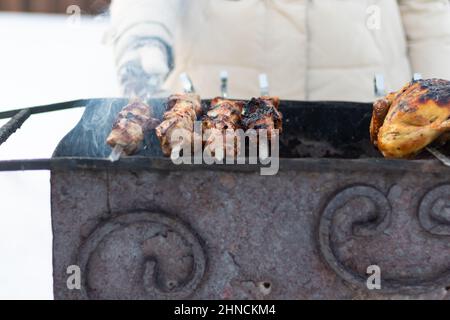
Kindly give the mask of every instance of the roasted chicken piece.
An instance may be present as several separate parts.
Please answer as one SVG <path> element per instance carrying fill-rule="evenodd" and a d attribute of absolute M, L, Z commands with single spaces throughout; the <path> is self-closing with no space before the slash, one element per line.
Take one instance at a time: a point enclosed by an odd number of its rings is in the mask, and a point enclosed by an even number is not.
<path fill-rule="evenodd" d="M 263 97 L 251 99 L 245 106 L 245 115 L 243 119 L 243 124 L 246 129 L 266 129 L 268 133 L 268 138 L 270 139 L 272 131 L 277 128 L 281 134 L 282 128 L 282 115 L 279 110 L 279 102 L 280 102 L 278 97 L 273 97 L 263 96 Z"/>
<path fill-rule="evenodd" d="M 392 93 L 374 103 L 372 120 L 370 126 L 370 134 L 372 143 L 380 150 L 385 157 L 390 158 L 411 158 L 431 143 L 440 137 L 449 136 L 444 133 L 450 132 L 450 81 L 437 79 L 428 79 L 426 80 L 417 80 L 407 84 L 400 91 Z"/>
<path fill-rule="evenodd" d="M 242 113 L 245 103 L 242 101 L 227 100 L 219 97 L 212 100 L 210 109 L 203 118 L 202 127 L 204 135 L 204 148 L 209 151 L 211 155 L 221 159 L 223 155 L 228 155 L 230 156 L 238 154 L 240 149 L 240 143 L 234 134 L 236 129 L 242 129 Z M 222 144 L 224 153 L 221 155 L 216 154 L 216 151 L 220 150 L 218 143 Z M 231 137 L 226 139 L 228 133 Z"/>
<path fill-rule="evenodd" d="M 156 129 L 156 133 L 160 141 L 162 150 L 165 156 L 170 156 L 174 147 L 183 148 L 188 145 L 194 145 L 194 139 L 199 139 L 201 144 L 201 138 L 196 136 L 194 133 L 194 123 L 201 114 L 202 110 L 201 101 L 198 95 L 188 93 L 190 94 L 179 94 L 170 96 L 167 105 L 167 111 L 164 115 L 164 120 Z M 176 129 L 187 132 L 183 137 L 182 141 L 178 140 L 178 134 L 174 134 Z"/>
<path fill-rule="evenodd" d="M 152 117 L 150 106 L 139 100 L 133 101 L 122 109 L 113 125 L 112 130 L 106 141 L 108 145 L 109 145 L 113 148 L 120 146 L 125 154 L 130 155 L 136 152 L 141 144 L 144 140 L 144 136 L 146 132 L 154 128 L 159 124 L 159 120 Z"/>

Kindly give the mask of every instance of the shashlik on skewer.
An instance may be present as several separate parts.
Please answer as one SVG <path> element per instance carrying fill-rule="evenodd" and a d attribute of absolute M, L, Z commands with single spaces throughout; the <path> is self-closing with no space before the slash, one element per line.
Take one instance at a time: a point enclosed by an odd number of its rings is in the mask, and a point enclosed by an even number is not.
<path fill-rule="evenodd" d="M 282 130 L 282 115 L 279 109 L 279 97 L 274 97 L 265 96 L 258 98 L 254 98 L 247 103 L 240 101 L 236 101 L 219 98 L 212 100 L 210 109 L 207 114 L 203 119 L 203 131 L 207 133 L 204 140 L 205 144 L 204 148 L 217 158 L 222 159 L 224 154 L 231 156 L 239 154 L 241 146 L 239 138 L 235 138 L 234 134 L 230 132 L 232 136 L 227 138 L 227 130 L 248 129 L 253 129 L 257 131 L 263 129 L 267 129 L 267 139 L 270 140 L 272 136 L 273 130 L 277 129 L 280 134 Z M 265 159 L 268 155 L 268 147 L 267 140 L 260 140 L 260 156 Z M 216 146 L 217 141 L 221 141 L 222 138 L 223 148 L 224 152 Z M 220 151 L 220 155 L 215 153 Z"/>
<path fill-rule="evenodd" d="M 113 125 L 112 130 L 106 141 L 113 149 L 110 159 L 114 161 L 118 160 L 122 154 L 131 155 L 136 152 L 144 140 L 145 133 L 150 130 L 155 128 L 159 124 L 159 120 L 152 117 L 150 106 L 139 100 L 133 101 L 122 109 Z"/>
<path fill-rule="evenodd" d="M 258 137 L 259 155 L 261 159 L 267 159 L 269 155 L 269 141 L 272 141 L 273 134 L 281 134 L 282 130 L 282 115 L 279 109 L 279 97 L 261 96 L 263 97 L 251 99 L 245 106 L 244 111 L 243 124 L 247 130 L 252 129 L 258 131 Z M 266 130 L 267 138 L 262 138 L 262 130 Z M 273 131 L 278 129 L 278 132 Z"/>
<path fill-rule="evenodd" d="M 142 143 L 146 132 L 156 127 L 156 134 L 160 141 L 164 156 L 170 156 L 174 151 L 178 152 L 187 145 L 202 146 L 203 141 L 205 150 L 209 149 L 211 155 L 222 160 L 225 155 L 237 155 L 240 151 L 240 139 L 233 133 L 239 129 L 267 129 L 270 140 L 271 129 L 281 129 L 282 123 L 282 115 L 278 110 L 279 98 L 268 97 L 254 98 L 248 102 L 218 98 L 212 100 L 210 109 L 202 120 L 202 126 L 204 138 L 194 132 L 194 123 L 202 114 L 202 106 L 200 97 L 192 93 L 186 93 L 169 96 L 167 104 L 167 111 L 162 122 L 151 117 L 151 108 L 143 102 L 135 101 L 124 107 L 119 114 L 107 139 L 107 143 L 114 149 L 109 158 L 113 161 L 118 160 L 122 154 L 131 155 L 136 152 Z M 184 129 L 181 140 L 179 134 L 172 135 L 176 129 Z M 218 140 L 222 142 L 221 148 L 216 148 Z M 232 135 L 232 140 L 227 137 L 229 131 Z"/>
<path fill-rule="evenodd" d="M 268 138 L 270 139 L 272 131 L 277 128 L 281 134 L 282 128 L 282 115 L 279 109 L 279 105 L 280 101 L 278 97 L 263 96 L 263 97 L 251 99 L 245 106 L 244 111 L 243 124 L 246 129 L 266 129 L 268 133 Z"/>
<path fill-rule="evenodd" d="M 204 135 L 204 149 L 210 152 L 210 154 L 218 159 L 223 159 L 224 155 L 235 155 L 239 153 L 240 148 L 238 139 L 235 140 L 234 131 L 242 128 L 242 113 L 245 102 L 243 101 L 229 100 L 219 97 L 212 100 L 210 109 L 203 118 L 202 123 L 202 127 Z M 227 130 L 233 130 L 233 135 L 232 139 L 227 139 Z M 223 148 L 220 148 L 219 141 L 222 143 Z"/>
<path fill-rule="evenodd" d="M 222 98 L 217 97 L 211 101 L 211 106 L 209 110 L 203 119 L 203 129 L 210 129 L 215 128 L 220 130 L 233 129 L 238 129 L 242 127 L 242 113 L 245 103 L 244 101 L 239 101 L 229 100 Z"/>
<path fill-rule="evenodd" d="M 200 98 L 198 95 L 190 93 L 183 94 L 178 94 L 170 96 L 167 105 L 167 111 L 164 115 L 163 121 L 156 129 L 156 133 L 159 139 L 164 156 L 170 156 L 175 148 L 180 151 L 185 146 L 194 144 L 194 139 L 197 139 L 194 133 L 194 123 L 201 114 L 202 112 L 202 107 Z M 174 130 L 184 130 L 187 134 L 183 136 L 183 141 L 178 140 L 172 141 L 175 136 L 178 137 L 178 135 L 174 134 Z"/>

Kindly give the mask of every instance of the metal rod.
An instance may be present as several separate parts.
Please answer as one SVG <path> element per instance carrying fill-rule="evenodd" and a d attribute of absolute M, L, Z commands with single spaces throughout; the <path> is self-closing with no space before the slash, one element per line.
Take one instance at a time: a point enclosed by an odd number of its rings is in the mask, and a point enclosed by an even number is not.
<path fill-rule="evenodd" d="M 0 112 L 0 119 L 6 119 L 11 118 L 4 126 L 0 128 L 0 145 L 4 143 L 14 132 L 16 132 L 31 115 L 36 114 L 58 111 L 75 108 L 81 107 L 85 107 L 89 103 L 97 104 L 95 103 L 106 99 L 100 98 L 95 99 L 83 99 L 64 102 L 19 109 L 17 109 Z"/>
<path fill-rule="evenodd" d="M 450 167 L 450 160 L 447 156 L 443 154 L 439 151 L 437 149 L 430 147 L 425 148 L 437 159 L 443 164 L 448 167 Z"/>
<path fill-rule="evenodd" d="M 25 109 L 20 111 L 9 120 L 5 125 L 0 128 L 0 145 L 4 143 L 9 137 L 21 127 L 26 120 L 30 117 L 31 113 L 30 109 Z"/>
<path fill-rule="evenodd" d="M 195 89 L 192 81 L 187 73 L 181 73 L 179 77 L 183 87 L 185 93 L 194 93 L 195 91 Z"/>
<path fill-rule="evenodd" d="M 30 110 L 32 114 L 36 114 L 57 111 L 64 110 L 74 108 L 82 107 L 86 106 L 89 102 L 101 101 L 106 99 L 88 99 L 76 100 L 59 103 L 45 105 L 33 107 L 18 109 L 11 110 L 0 112 L 0 119 L 7 119 L 12 117 L 21 111 L 26 110 Z"/>
<path fill-rule="evenodd" d="M 221 94 L 223 98 L 227 98 L 228 96 L 228 72 L 224 70 L 220 73 L 221 87 Z"/>
<path fill-rule="evenodd" d="M 269 85 L 268 78 L 267 74 L 263 74 L 265 73 L 259 75 L 259 83 L 261 96 L 269 96 Z"/>
<path fill-rule="evenodd" d="M 104 158 L 81 158 L 65 157 L 46 159 L 28 159 L 0 161 L 0 172 L 9 171 L 51 170 L 60 171 L 74 170 L 78 169 L 83 170 L 119 170 L 174 171 L 185 170 L 189 171 L 196 170 L 208 170 L 253 172 L 261 167 L 260 163 L 255 165 L 247 164 L 238 166 L 234 165 L 175 165 L 170 158 L 156 157 L 144 157 L 134 156 L 119 159 L 121 160 L 113 163 Z M 450 170 L 448 166 L 436 165 L 428 160 L 398 160 L 376 159 L 346 159 L 324 158 L 320 159 L 308 158 L 286 159 L 280 159 L 280 170 L 300 170 L 304 171 L 332 169 L 354 172 L 364 170 L 386 170 L 389 172 L 411 172 L 415 173 L 420 172 L 425 175 L 439 173 L 449 174 Z"/>
<path fill-rule="evenodd" d="M 113 149 L 111 153 L 108 158 L 111 162 L 115 162 L 119 160 L 124 150 L 122 146 L 118 145 L 116 145 Z"/>
<path fill-rule="evenodd" d="M 382 97 L 386 95 L 385 84 L 384 80 L 384 76 L 381 74 L 375 74 L 374 79 L 374 91 L 375 97 Z"/>
<path fill-rule="evenodd" d="M 421 80 L 422 79 L 422 75 L 419 73 L 414 73 L 413 76 L 412 80 L 415 81 Z"/>

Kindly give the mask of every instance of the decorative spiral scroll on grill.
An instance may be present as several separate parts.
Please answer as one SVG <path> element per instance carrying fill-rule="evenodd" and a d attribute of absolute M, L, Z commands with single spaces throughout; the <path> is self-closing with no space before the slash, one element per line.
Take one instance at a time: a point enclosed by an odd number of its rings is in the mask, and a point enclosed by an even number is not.
<path fill-rule="evenodd" d="M 175 219 L 161 214 L 142 212 L 135 212 L 115 217 L 98 227 L 89 237 L 80 249 L 79 256 L 79 263 L 82 273 L 82 292 L 86 299 L 128 299 L 132 297 L 138 299 L 185 299 L 192 295 L 201 283 L 205 273 L 206 265 L 206 257 L 200 241 L 197 237 L 186 225 Z"/>
<path fill-rule="evenodd" d="M 366 290 L 367 275 L 362 275 L 351 269 L 341 261 L 336 252 L 336 248 L 337 244 L 336 239 L 342 231 L 339 227 L 340 220 L 336 219 L 340 211 L 350 204 L 350 202 L 363 199 L 370 202 L 373 209 L 369 210 L 365 207 L 368 212 L 362 213 L 351 206 L 351 214 L 344 214 L 345 218 L 350 218 L 352 227 L 351 234 L 352 237 L 373 237 L 388 228 L 391 218 L 392 210 L 388 200 L 385 195 L 375 188 L 370 186 L 359 185 L 346 188 L 331 199 L 326 206 L 321 216 L 319 230 L 319 240 L 320 250 L 324 258 L 328 264 L 343 280 L 360 288 Z M 450 283 L 450 271 L 429 279 L 422 279 L 415 277 L 408 279 L 382 279 L 382 286 L 380 291 L 384 293 L 406 293 L 413 294 L 427 292 L 444 287 Z M 427 216 L 423 213 L 435 204 L 435 200 L 442 194 L 448 194 L 449 189 L 443 189 L 437 188 L 428 194 L 425 198 L 421 207 L 421 215 L 423 220 Z M 434 205 L 440 208 L 440 205 Z M 364 216 L 366 220 L 362 219 Z"/>
<path fill-rule="evenodd" d="M 422 227 L 428 232 L 434 235 L 446 236 L 450 236 L 450 185 L 442 185 L 431 190 L 425 195 L 420 204 L 419 209 L 419 220 Z"/>
<path fill-rule="evenodd" d="M 362 198 L 369 200 L 375 207 L 375 217 L 369 213 L 370 217 L 365 221 L 357 221 L 353 223 L 352 228 L 353 235 L 358 236 L 368 236 L 375 235 L 386 228 L 389 222 L 391 211 L 391 207 L 385 195 L 373 187 L 360 185 L 362 186 L 354 186 L 347 188 L 335 195 L 325 208 L 320 220 L 319 233 L 319 239 L 320 249 L 324 258 L 332 269 L 341 277 L 348 282 L 358 286 L 365 285 L 366 279 L 360 275 L 349 269 L 342 263 L 334 252 L 331 239 L 332 235 L 333 219 L 338 211 L 348 205 L 350 201 L 356 200 Z"/>

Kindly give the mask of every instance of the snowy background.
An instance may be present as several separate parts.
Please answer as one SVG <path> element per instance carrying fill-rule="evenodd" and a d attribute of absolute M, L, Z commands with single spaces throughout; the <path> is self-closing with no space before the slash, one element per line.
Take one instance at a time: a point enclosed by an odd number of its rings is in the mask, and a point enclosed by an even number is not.
<path fill-rule="evenodd" d="M 106 97 L 114 97 L 120 95 L 116 79 L 111 48 L 103 44 L 104 35 L 108 27 L 107 18 L 82 18 L 79 24 L 70 23 L 69 18 L 64 16 L 9 13 L 0 13 L 0 111 L 83 98 Z M 0 172 L 0 299 L 52 299 L 52 242 L 50 208 L 50 173 L 46 171 L 36 172 Z M 70 110 L 32 116 L 6 143 L 0 146 L 0 159 L 49 158 L 58 142 L 80 119 L 83 109 Z M 1 127 L 8 120 L 0 120 Z"/>

